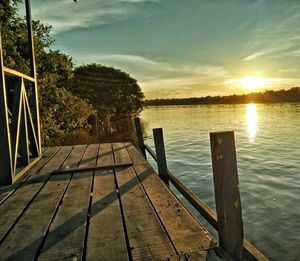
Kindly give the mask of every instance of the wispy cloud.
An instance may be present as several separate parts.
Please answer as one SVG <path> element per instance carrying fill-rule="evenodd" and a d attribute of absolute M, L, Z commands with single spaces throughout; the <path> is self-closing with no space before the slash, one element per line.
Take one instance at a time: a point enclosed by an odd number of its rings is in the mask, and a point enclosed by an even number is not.
<path fill-rule="evenodd" d="M 172 71 L 176 70 L 173 67 L 166 63 L 160 61 L 156 61 L 142 56 L 123 54 L 106 54 L 102 55 L 97 55 L 97 59 L 98 59 L 104 62 L 115 63 L 122 63 L 131 66 L 135 65 L 136 66 L 142 67 L 145 69 L 154 69 L 160 71 Z"/>
<path fill-rule="evenodd" d="M 168 73 L 168 77 L 171 75 L 177 75 L 180 77 L 185 75 L 192 76 L 202 76 L 221 77 L 228 77 L 228 71 L 224 67 L 215 65 L 196 63 L 185 63 L 182 61 L 178 61 L 172 64 L 164 58 L 159 58 L 153 59 L 143 56 L 127 54 L 102 54 L 97 53 L 91 54 L 81 55 L 77 57 L 78 61 L 83 61 L 87 60 L 98 63 L 105 64 L 118 67 L 120 65 L 126 68 L 138 68 L 146 74 L 150 73 L 154 73 L 158 76 L 164 75 L 164 73 Z"/>
<path fill-rule="evenodd" d="M 165 71 L 178 73 L 204 75 L 222 76 L 226 76 L 228 72 L 226 71 L 224 67 L 204 64 L 195 63 L 183 64 L 182 63 L 178 64 L 174 64 L 172 65 L 164 61 L 151 59 L 141 56 L 118 54 L 116 55 L 104 55 L 99 57 L 105 61 L 113 61 L 117 62 L 120 61 L 125 62 L 129 64 L 138 64 L 139 66 L 150 67 L 160 71 Z"/>
<path fill-rule="evenodd" d="M 256 52 L 244 58 L 243 61 L 252 61 L 256 59 L 269 53 L 271 52 L 269 51 L 259 51 L 261 52 Z"/>
<path fill-rule="evenodd" d="M 300 22 L 300 5 L 289 5 L 287 0 L 287 2 L 281 5 L 282 10 L 281 14 L 272 15 L 267 15 L 263 12 L 264 17 L 261 18 L 258 25 L 252 33 L 255 40 L 255 44 L 249 46 L 249 54 L 243 58 L 243 61 L 253 61 L 260 58 L 268 59 L 271 58 L 278 58 L 292 56 L 299 56 L 299 52 L 295 51 L 295 49 L 299 49 L 300 31 L 300 27 L 298 26 Z M 285 4 L 287 6 L 284 8 Z"/>
<path fill-rule="evenodd" d="M 40 19 L 44 22 L 52 25 L 54 33 L 70 30 L 74 28 L 94 26 L 122 20 L 133 11 L 136 6 L 144 2 L 155 2 L 158 0 L 83 0 L 76 3 L 70 0 L 58 0 L 46 1 L 34 0 L 32 6 L 32 11 L 34 19 Z"/>

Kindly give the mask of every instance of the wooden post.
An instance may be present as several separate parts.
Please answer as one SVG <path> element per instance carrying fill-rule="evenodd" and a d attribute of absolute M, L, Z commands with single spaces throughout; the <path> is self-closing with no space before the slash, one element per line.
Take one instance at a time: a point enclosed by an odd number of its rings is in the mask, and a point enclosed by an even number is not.
<path fill-rule="evenodd" d="M 2 50 L 1 31 L 0 32 L 0 185 L 7 185 L 12 184 L 13 176 L 12 158 L 11 149 L 11 141 L 9 127 L 9 120 L 7 106 L 7 101 L 6 86 L 5 77 L 3 69 L 3 54 Z"/>
<path fill-rule="evenodd" d="M 168 171 L 166 159 L 164 143 L 163 135 L 163 131 L 162 128 L 155 128 L 157 129 L 153 129 L 153 132 L 155 147 L 156 152 L 158 169 L 159 175 L 164 182 L 169 186 Z"/>
<path fill-rule="evenodd" d="M 211 150 L 214 182 L 216 207 L 219 238 L 219 244 L 236 260 L 242 260 L 243 256 L 243 243 L 244 237 L 241 206 L 238 176 L 236 154 L 234 136 L 234 131 L 228 131 L 226 132 L 220 132 L 210 133 Z"/>
<path fill-rule="evenodd" d="M 137 137 L 138 141 L 138 145 L 145 158 L 146 158 L 146 153 L 144 141 L 143 136 L 140 120 L 140 119 L 141 118 L 138 117 L 134 118 L 134 123 Z"/>
<path fill-rule="evenodd" d="M 35 134 L 37 139 L 38 147 L 38 151 L 37 155 L 33 155 L 33 156 L 37 156 L 41 155 L 41 142 L 40 123 L 39 102 L 37 81 L 36 68 L 35 54 L 34 43 L 34 38 L 32 25 L 31 6 L 31 1 L 29 0 L 25 0 L 26 14 L 27 25 L 28 37 L 29 45 L 30 57 L 31 77 L 35 79 L 33 89 L 33 96 L 34 98 L 32 104 L 33 108 L 32 109 L 32 119 L 34 123 L 35 129 Z"/>

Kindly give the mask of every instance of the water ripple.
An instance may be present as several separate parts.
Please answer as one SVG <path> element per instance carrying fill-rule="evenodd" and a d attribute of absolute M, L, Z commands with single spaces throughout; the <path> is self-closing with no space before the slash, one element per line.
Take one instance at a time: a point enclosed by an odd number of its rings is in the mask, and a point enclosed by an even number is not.
<path fill-rule="evenodd" d="M 299 199 L 300 183 L 300 104 L 276 104 L 266 105 L 258 104 L 249 106 L 243 105 L 182 106 L 178 107 L 152 107 L 145 110 L 142 115 L 142 119 L 145 123 L 146 129 L 146 134 L 151 135 L 153 127 L 163 127 L 164 131 L 168 166 L 175 175 L 209 205 L 214 208 L 214 194 L 209 137 L 209 131 L 235 130 L 235 134 L 240 185 L 245 233 L 247 239 L 252 242 L 272 260 L 300 260 L 299 238 L 300 230 L 300 203 Z M 153 147 L 153 140 L 149 140 L 151 144 Z"/>

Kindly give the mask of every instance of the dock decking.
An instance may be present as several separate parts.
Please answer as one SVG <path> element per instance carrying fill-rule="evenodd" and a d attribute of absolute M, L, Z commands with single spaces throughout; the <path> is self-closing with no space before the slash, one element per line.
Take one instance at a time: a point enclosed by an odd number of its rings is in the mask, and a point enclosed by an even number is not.
<path fill-rule="evenodd" d="M 156 260 L 212 260 L 227 259 L 226 255 L 216 246 L 216 242 L 200 223 L 196 220 L 161 180 L 139 151 L 131 143 L 116 143 L 112 144 L 79 145 L 75 146 L 44 148 L 43 157 L 29 172 L 25 180 L 8 187 L 0 189 L 0 254 L 1 260 Z M 84 167 L 86 171 L 77 171 Z M 63 172 L 68 169 L 72 171 Z M 99 168 L 94 170 L 90 168 Z"/>

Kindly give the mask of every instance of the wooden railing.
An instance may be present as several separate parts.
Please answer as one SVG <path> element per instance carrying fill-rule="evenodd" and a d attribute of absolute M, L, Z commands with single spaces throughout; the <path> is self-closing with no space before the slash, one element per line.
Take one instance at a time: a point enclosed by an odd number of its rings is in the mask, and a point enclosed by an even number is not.
<path fill-rule="evenodd" d="M 139 118 L 135 118 L 134 120 L 138 142 L 138 146 L 142 153 L 146 157 L 147 153 L 158 163 L 158 173 L 167 186 L 171 183 L 182 195 L 208 222 L 219 234 L 219 244 L 236 260 L 268 260 L 265 256 L 250 243 L 244 239 L 240 198 L 239 192 L 238 179 L 233 131 L 228 132 L 210 133 L 211 139 L 213 168 L 217 213 L 206 204 L 189 189 L 175 176 L 168 170 L 165 154 L 163 135 L 162 129 L 153 129 L 153 133 L 156 153 L 144 142 L 140 120 Z M 230 191 L 231 197 L 223 194 Z"/>
<path fill-rule="evenodd" d="M 4 61 L 2 48 L 1 33 L 0 36 L 0 185 L 7 185 L 11 184 L 15 181 L 40 159 L 41 155 L 41 145 L 40 130 L 39 115 L 38 94 L 35 63 L 33 36 L 31 20 L 30 4 L 30 0 L 25 0 L 28 36 L 29 44 L 31 76 L 30 76 L 4 66 L 3 61 Z"/>

